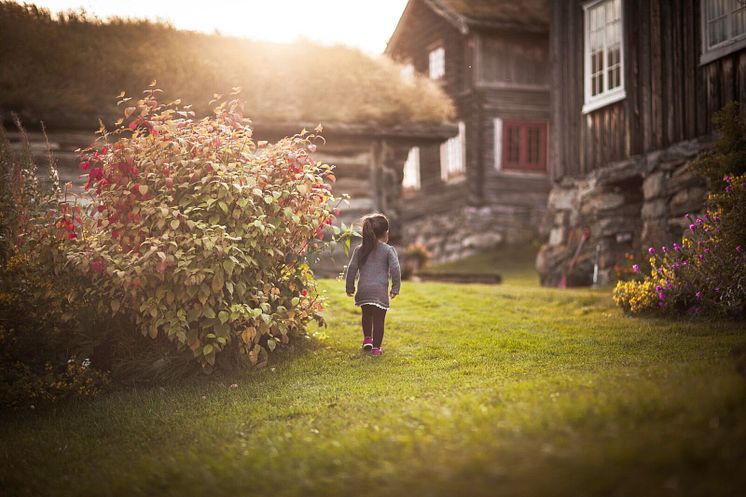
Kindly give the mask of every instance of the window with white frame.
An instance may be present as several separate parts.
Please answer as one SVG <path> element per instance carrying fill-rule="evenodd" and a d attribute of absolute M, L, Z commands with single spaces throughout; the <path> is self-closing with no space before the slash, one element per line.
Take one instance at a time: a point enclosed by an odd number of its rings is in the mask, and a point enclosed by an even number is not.
<path fill-rule="evenodd" d="M 595 0 L 584 5 L 585 46 L 585 62 L 584 66 L 585 80 L 585 104 L 582 111 L 588 112 L 625 98 L 624 83 L 624 58 L 623 35 L 622 0 Z"/>
<path fill-rule="evenodd" d="M 465 158 L 466 154 L 465 149 L 465 125 L 463 121 L 458 123 L 459 132 L 457 136 L 449 139 L 441 145 L 440 149 L 441 167 L 441 180 L 447 181 L 464 176 L 466 159 Z"/>
<path fill-rule="evenodd" d="M 415 70 L 412 61 L 409 59 L 402 62 L 402 66 L 400 70 L 400 75 L 401 73 L 402 78 L 405 82 L 410 83 L 414 82 L 415 76 Z"/>
<path fill-rule="evenodd" d="M 702 61 L 707 62 L 746 46 L 746 0 L 702 0 L 703 38 L 703 52 Z"/>
<path fill-rule="evenodd" d="M 547 172 L 547 123 L 543 121 L 505 121 L 500 119 L 495 121 L 495 167 L 500 170 L 507 170 L 519 172 L 542 173 Z"/>
<path fill-rule="evenodd" d="M 443 78 L 445 74 L 445 51 L 443 46 L 438 46 L 430 51 L 428 59 L 429 63 L 429 78 L 433 80 L 438 80 Z"/>
<path fill-rule="evenodd" d="M 403 189 L 410 191 L 420 189 L 420 151 L 419 147 L 412 147 L 409 151 L 406 161 L 404 165 L 402 185 Z"/>

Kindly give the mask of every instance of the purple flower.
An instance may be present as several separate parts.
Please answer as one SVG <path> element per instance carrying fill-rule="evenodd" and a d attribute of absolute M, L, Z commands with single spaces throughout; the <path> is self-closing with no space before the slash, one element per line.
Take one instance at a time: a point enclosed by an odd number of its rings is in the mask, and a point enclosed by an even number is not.
<path fill-rule="evenodd" d="M 725 192 L 729 192 L 728 193 L 732 191 L 732 187 L 730 185 L 725 187 Z"/>
<path fill-rule="evenodd" d="M 648 250 L 648 252 L 650 255 L 654 255 L 655 253 L 655 249 L 652 247 L 651 246 Z"/>
<path fill-rule="evenodd" d="M 684 216 L 686 219 L 691 221 L 691 217 L 689 213 L 686 213 Z"/>
<path fill-rule="evenodd" d="M 668 248 L 666 246 L 662 246 L 661 249 L 664 254 L 667 253 L 668 253 Z"/>
<path fill-rule="evenodd" d="M 736 251 L 739 253 L 742 253 L 743 251 L 742 247 L 740 245 L 736 247 Z"/>
<path fill-rule="evenodd" d="M 634 272 L 639 273 L 641 272 L 639 266 L 636 264 L 635 263 L 632 267 L 634 271 Z"/>
<path fill-rule="evenodd" d="M 696 224 L 701 226 L 704 222 L 701 218 L 698 217 L 696 220 Z"/>
<path fill-rule="evenodd" d="M 659 291 L 659 295 L 662 291 L 662 287 L 659 285 L 658 284 L 655 288 L 658 293 Z"/>
<path fill-rule="evenodd" d="M 690 231 L 694 232 L 696 228 L 696 225 L 694 224 L 690 224 L 689 227 Z"/>
<path fill-rule="evenodd" d="M 699 254 L 698 257 L 700 261 L 704 261 L 704 256 L 703 254 Z"/>
<path fill-rule="evenodd" d="M 699 291 L 695 293 L 695 298 L 699 301 L 701 300 L 703 295 L 701 291 Z"/>
<path fill-rule="evenodd" d="M 693 305 L 695 306 L 690 307 L 688 311 L 689 314 L 695 316 L 700 315 L 702 312 L 702 307 L 697 305 Z"/>
<path fill-rule="evenodd" d="M 678 243 L 674 243 L 673 246 L 674 251 L 679 252 L 680 250 L 680 245 L 679 247 Z"/>

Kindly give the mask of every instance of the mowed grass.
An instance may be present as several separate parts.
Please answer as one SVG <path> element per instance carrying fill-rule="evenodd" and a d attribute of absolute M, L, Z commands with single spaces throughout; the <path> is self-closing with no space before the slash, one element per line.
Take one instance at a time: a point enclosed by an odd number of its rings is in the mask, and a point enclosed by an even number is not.
<path fill-rule="evenodd" d="M 321 282 L 329 297 L 327 338 L 312 342 L 263 370 L 220 381 L 195 382 L 180 386 L 123 391 L 48 412 L 26 412 L 3 419 L 0 429 L 0 495 L 232 496 L 576 496 L 742 495 L 746 484 L 746 380 L 735 371 L 733 351 L 745 350 L 746 336 L 741 323 L 700 321 L 672 321 L 628 318 L 613 307 L 607 291 L 545 289 L 518 284 L 494 286 L 405 283 L 388 316 L 383 357 L 373 358 L 360 352 L 359 313 L 336 280 Z"/>
<path fill-rule="evenodd" d="M 504 283 L 523 286 L 532 285 L 538 285 L 539 277 L 534 269 L 538 248 L 532 245 L 525 245 L 507 246 L 484 252 L 465 258 L 447 263 L 435 264 L 425 269 L 429 272 L 436 273 L 448 272 L 453 273 L 497 273 L 501 275 Z"/>

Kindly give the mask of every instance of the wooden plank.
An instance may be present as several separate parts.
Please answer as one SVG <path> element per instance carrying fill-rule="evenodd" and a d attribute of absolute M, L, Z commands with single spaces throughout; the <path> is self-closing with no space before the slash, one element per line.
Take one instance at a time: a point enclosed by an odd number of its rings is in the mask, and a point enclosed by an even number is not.
<path fill-rule="evenodd" d="M 651 65 L 651 88 L 652 104 L 651 109 L 652 127 L 650 131 L 652 135 L 652 145 L 654 149 L 659 149 L 663 147 L 664 124 L 663 117 L 664 110 L 663 107 L 662 67 L 663 69 L 662 52 L 661 11 L 660 13 L 661 0 L 650 0 L 650 43 Z"/>
<path fill-rule="evenodd" d="M 642 148 L 641 152 L 651 151 L 654 141 L 654 137 L 652 127 L 652 110 L 651 65 L 649 47 L 651 42 L 650 33 L 650 14 L 649 5 L 647 0 L 638 0 L 640 16 L 639 21 L 639 33 L 640 49 L 639 53 L 640 63 L 640 76 L 641 102 L 642 126 L 641 132 L 642 138 Z"/>
<path fill-rule="evenodd" d="M 738 98 L 741 103 L 741 108 L 742 112 L 746 113 L 746 51 L 741 51 L 738 55 L 738 69 L 737 69 L 738 90 L 736 94 Z"/>
<path fill-rule="evenodd" d="M 583 27 L 582 10 L 577 2 L 568 2 L 564 5 L 567 10 L 567 28 L 564 41 L 569 48 L 567 60 L 564 69 L 569 87 L 565 87 L 566 105 L 566 114 L 571 116 L 567 143 L 569 148 L 568 167 L 572 167 L 575 174 L 584 173 L 587 169 L 588 156 L 585 150 L 585 145 L 587 138 L 584 133 L 582 109 L 584 94 L 583 64 L 584 60 L 583 43 Z"/>
<path fill-rule="evenodd" d="M 696 89 L 698 68 L 697 66 L 698 50 L 698 45 L 694 28 L 696 22 L 695 5 L 695 0 L 683 0 L 683 20 L 682 41 L 684 56 L 684 69 L 683 80 L 684 84 L 683 95 L 682 110 L 684 125 L 683 137 L 687 139 L 694 138 L 697 134 L 697 112 L 698 106 Z"/>
<path fill-rule="evenodd" d="M 721 105 L 727 104 L 735 99 L 735 81 L 733 65 L 734 61 L 732 56 L 729 55 L 723 58 L 721 62 L 721 70 L 720 79 L 721 87 L 720 91 L 721 95 Z"/>
<path fill-rule="evenodd" d="M 720 92 L 721 88 L 720 81 L 720 61 L 716 61 L 706 66 L 707 80 L 707 107 L 706 111 L 707 121 L 707 132 L 712 131 L 712 124 L 711 120 L 712 114 L 718 110 L 721 106 L 721 101 Z"/>
<path fill-rule="evenodd" d="M 639 3 L 632 1 L 622 2 L 624 10 L 624 17 L 627 29 L 623 31 L 625 47 L 625 58 L 626 70 L 624 75 L 627 97 L 624 103 L 625 109 L 624 128 L 625 132 L 624 149 L 624 154 L 628 156 L 640 152 L 642 135 L 640 117 L 640 76 L 639 65 L 640 51 L 639 38 L 636 32 L 633 34 L 629 26 L 637 26 L 639 21 Z"/>

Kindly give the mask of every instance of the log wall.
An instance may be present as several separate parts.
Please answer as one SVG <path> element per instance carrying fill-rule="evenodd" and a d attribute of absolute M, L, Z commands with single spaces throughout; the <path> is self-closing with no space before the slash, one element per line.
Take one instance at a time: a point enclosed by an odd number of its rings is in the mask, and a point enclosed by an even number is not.
<path fill-rule="evenodd" d="M 554 164 L 553 179 L 559 179 L 564 176 L 579 177 L 612 162 L 666 148 L 677 143 L 706 135 L 712 132 L 712 115 L 731 100 L 746 101 L 746 51 L 742 50 L 722 57 L 705 64 L 699 64 L 702 51 L 700 0 L 622 0 L 626 99 L 585 114 L 581 113 L 584 100 L 584 57 L 583 0 L 566 0 L 553 2 L 550 44 L 553 88 L 551 154 Z"/>

